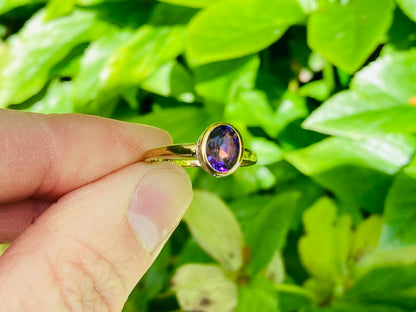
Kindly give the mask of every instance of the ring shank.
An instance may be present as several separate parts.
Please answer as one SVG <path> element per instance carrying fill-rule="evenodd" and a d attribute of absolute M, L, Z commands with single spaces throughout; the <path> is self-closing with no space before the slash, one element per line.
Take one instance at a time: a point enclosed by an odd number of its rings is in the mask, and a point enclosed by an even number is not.
<path fill-rule="evenodd" d="M 246 148 L 244 148 L 242 160 L 240 167 L 255 165 L 257 162 L 257 158 L 256 154 L 252 151 Z"/>
<path fill-rule="evenodd" d="M 197 143 L 192 143 L 190 144 L 176 144 L 153 149 L 146 152 L 143 156 L 144 161 L 149 163 L 167 161 L 173 162 L 178 164 L 183 167 L 200 167 L 201 165 L 197 157 Z M 248 149 L 244 148 L 243 153 L 242 161 L 240 165 L 241 167 L 253 165 L 257 162 L 257 158 L 255 153 Z"/>

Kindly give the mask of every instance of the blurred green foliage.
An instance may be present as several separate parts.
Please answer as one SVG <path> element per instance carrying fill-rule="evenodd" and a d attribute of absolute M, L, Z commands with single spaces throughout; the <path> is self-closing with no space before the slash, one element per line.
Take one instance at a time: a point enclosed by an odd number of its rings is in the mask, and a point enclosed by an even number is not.
<path fill-rule="evenodd" d="M 207 125 L 215 121 L 231 121 L 241 132 L 247 145 L 258 153 L 259 165 L 240 170 L 231 177 L 218 180 L 197 169 L 189 170 L 195 189 L 195 197 L 182 223 L 127 302 L 124 311 L 236 311 L 375 312 L 416 311 L 416 161 L 412 160 L 416 147 L 416 5 L 414 0 L 191 0 L 0 0 L 0 107 L 47 113 L 87 113 L 157 126 L 168 130 L 177 143 L 194 142 Z"/>

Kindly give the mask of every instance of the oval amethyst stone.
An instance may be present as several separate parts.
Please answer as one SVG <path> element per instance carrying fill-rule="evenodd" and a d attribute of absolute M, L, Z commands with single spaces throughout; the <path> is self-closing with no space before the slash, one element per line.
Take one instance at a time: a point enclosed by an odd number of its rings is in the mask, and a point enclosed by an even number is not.
<path fill-rule="evenodd" d="M 234 167 L 239 157 L 240 147 L 240 140 L 239 136 L 234 129 L 230 126 L 224 125 L 220 125 L 213 129 L 210 133 L 207 140 L 206 151 L 207 159 L 212 168 L 217 171 L 224 173 L 228 171 Z"/>

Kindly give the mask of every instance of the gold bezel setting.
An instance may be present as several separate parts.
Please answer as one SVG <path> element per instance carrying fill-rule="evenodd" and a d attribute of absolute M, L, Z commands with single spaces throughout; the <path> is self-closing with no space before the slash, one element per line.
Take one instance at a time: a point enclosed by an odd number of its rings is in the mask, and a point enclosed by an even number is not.
<path fill-rule="evenodd" d="M 198 140 L 196 150 L 197 154 L 197 158 L 200 163 L 200 167 L 208 173 L 216 177 L 225 177 L 235 172 L 240 166 L 242 162 L 244 148 L 242 139 L 241 135 L 237 129 L 231 125 L 227 123 L 222 123 L 218 122 L 220 123 L 215 123 L 206 128 Z M 224 126 L 229 127 L 234 131 L 237 136 L 239 143 L 239 148 L 236 162 L 233 167 L 228 170 L 224 172 L 219 171 L 212 167 L 210 163 L 207 158 L 207 147 L 208 139 L 210 135 L 213 130 L 220 126 Z"/>
<path fill-rule="evenodd" d="M 209 174 L 218 178 L 228 176 L 235 172 L 240 167 L 251 166 L 257 164 L 257 158 L 256 153 L 244 147 L 241 135 L 237 129 L 231 125 L 227 123 L 218 122 L 213 124 L 206 128 L 196 143 L 174 144 L 151 149 L 144 153 L 143 157 L 144 161 L 150 163 L 167 161 L 175 163 L 185 168 L 200 167 Z M 236 158 L 236 163 L 229 169 L 224 163 L 225 172 L 217 170 L 211 165 L 207 151 L 208 147 L 207 148 L 208 141 L 213 130 L 220 126 L 224 126 L 232 129 L 237 138 L 239 145 L 238 155 L 234 155 Z M 219 159 L 225 159 L 221 155 Z"/>

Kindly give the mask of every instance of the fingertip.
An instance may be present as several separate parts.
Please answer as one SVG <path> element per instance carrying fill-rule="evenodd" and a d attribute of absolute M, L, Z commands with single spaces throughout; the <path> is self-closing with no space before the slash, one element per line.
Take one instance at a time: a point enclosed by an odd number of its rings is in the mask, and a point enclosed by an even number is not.
<path fill-rule="evenodd" d="M 133 229 L 148 252 L 151 254 L 160 249 L 174 230 L 182 218 L 192 199 L 192 187 L 190 179 L 185 170 L 179 166 L 171 163 L 163 164 L 147 164 L 149 169 L 133 193 L 128 209 L 128 218 Z"/>

